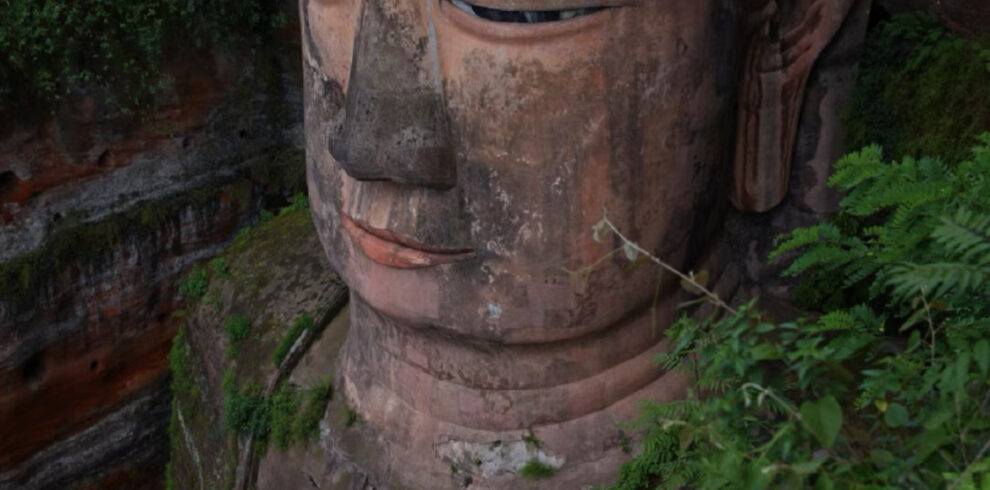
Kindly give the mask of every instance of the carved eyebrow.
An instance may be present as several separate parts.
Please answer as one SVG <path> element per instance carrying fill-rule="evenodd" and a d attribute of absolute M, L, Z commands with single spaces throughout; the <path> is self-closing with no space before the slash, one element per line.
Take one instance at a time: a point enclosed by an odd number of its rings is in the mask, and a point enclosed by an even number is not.
<path fill-rule="evenodd" d="M 448 0 L 456 7 L 469 14 L 494 22 L 519 23 L 537 23 L 561 21 L 598 12 L 607 7 L 601 6 L 553 10 L 501 10 L 472 4 L 462 0 Z"/>

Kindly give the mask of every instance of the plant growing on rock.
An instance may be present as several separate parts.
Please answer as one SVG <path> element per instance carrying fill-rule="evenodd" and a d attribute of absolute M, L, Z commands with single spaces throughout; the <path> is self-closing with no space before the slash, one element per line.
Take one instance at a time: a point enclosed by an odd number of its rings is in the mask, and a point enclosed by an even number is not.
<path fill-rule="evenodd" d="M 529 479 L 539 479 L 551 477 L 555 472 L 554 467 L 535 458 L 534 458 L 527 461 L 523 467 L 519 471 L 520 476 Z"/>
<path fill-rule="evenodd" d="M 879 148 L 869 147 L 840 161 L 829 183 L 847 193 L 836 221 L 798 230 L 784 237 L 774 257 L 793 256 L 788 273 L 841 279 L 843 287 L 854 289 L 839 306 L 815 319 L 780 322 L 761 314 L 752 302 L 733 309 L 710 293 L 703 293 L 719 310 L 701 321 L 685 315 L 666 332 L 674 349 L 660 358 L 661 366 L 691 373 L 696 385 L 685 401 L 646 404 L 637 426 L 643 433 L 643 451 L 621 469 L 614 489 L 645 488 L 659 481 L 659 488 L 932 488 L 975 489 L 990 485 L 990 136 L 985 134 L 970 160 L 951 167 L 934 158 L 885 163 Z"/>
<path fill-rule="evenodd" d="M 311 330 L 315 325 L 313 317 L 305 313 L 295 321 L 293 325 L 282 340 L 276 349 L 273 355 L 273 361 L 276 366 L 280 366 L 297 340 L 307 331 Z"/>
<path fill-rule="evenodd" d="M 185 298 L 191 301 L 197 301 L 203 298 L 206 294 L 209 284 L 209 272 L 204 268 L 198 265 L 194 265 L 192 270 L 186 277 L 179 281 L 178 285 L 180 294 Z"/>
<path fill-rule="evenodd" d="M 227 342 L 227 346 L 226 350 L 228 357 L 234 357 L 238 353 L 243 342 L 247 337 L 251 328 L 251 322 L 243 317 L 235 315 L 230 317 L 224 325 L 224 330 Z"/>

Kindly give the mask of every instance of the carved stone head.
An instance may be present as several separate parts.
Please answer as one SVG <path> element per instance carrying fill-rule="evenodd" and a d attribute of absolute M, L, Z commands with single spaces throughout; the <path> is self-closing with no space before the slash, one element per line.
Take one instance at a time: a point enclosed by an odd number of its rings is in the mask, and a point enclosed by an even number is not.
<path fill-rule="evenodd" d="M 591 265 L 615 247 L 593 241 L 591 229 L 604 213 L 632 240 L 675 266 L 686 270 L 706 258 L 729 202 L 746 211 L 769 210 L 784 197 L 804 87 L 813 63 L 842 24 L 854 0 L 301 0 L 306 70 L 306 115 L 309 185 L 317 227 L 331 261 L 352 288 L 352 328 L 343 358 L 346 395 L 387 444 L 378 473 L 404 486 L 439 488 L 451 479 L 450 467 L 466 460 L 509 461 L 510 456 L 485 453 L 493 441 L 517 440 L 531 427 L 545 443 L 538 456 L 563 467 L 555 481 L 593 483 L 609 477 L 622 457 L 614 424 L 639 397 L 670 398 L 683 394 L 684 379 L 656 370 L 651 359 L 662 346 L 650 322 L 668 323 L 674 313 L 676 283 L 616 256 L 599 262 L 582 281 L 569 272 Z M 513 486 L 512 463 L 489 464 L 472 471 L 489 486 Z M 649 309 L 659 295 L 655 318 Z"/>

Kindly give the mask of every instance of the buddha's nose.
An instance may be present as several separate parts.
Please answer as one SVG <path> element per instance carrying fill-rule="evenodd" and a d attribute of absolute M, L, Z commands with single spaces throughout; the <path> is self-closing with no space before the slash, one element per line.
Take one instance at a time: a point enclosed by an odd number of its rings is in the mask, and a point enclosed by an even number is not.
<path fill-rule="evenodd" d="M 451 188 L 456 182 L 455 156 L 451 144 L 436 65 L 438 61 L 420 16 L 408 3 L 389 0 L 370 0 L 363 3 L 354 49 L 343 114 L 338 115 L 329 139 L 330 152 L 351 177 L 361 180 L 382 180 L 439 188 Z M 404 3 L 409 10 L 391 11 Z"/>

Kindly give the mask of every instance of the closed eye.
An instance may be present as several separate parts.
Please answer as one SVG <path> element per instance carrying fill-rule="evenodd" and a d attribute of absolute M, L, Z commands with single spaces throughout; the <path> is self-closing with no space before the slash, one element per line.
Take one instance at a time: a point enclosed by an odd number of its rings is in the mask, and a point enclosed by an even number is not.
<path fill-rule="evenodd" d="M 541 23 L 561 21 L 595 13 L 607 7 L 591 7 L 555 10 L 501 10 L 479 6 L 460 0 L 449 0 L 452 4 L 461 10 L 469 14 L 492 22 L 515 23 Z"/>

